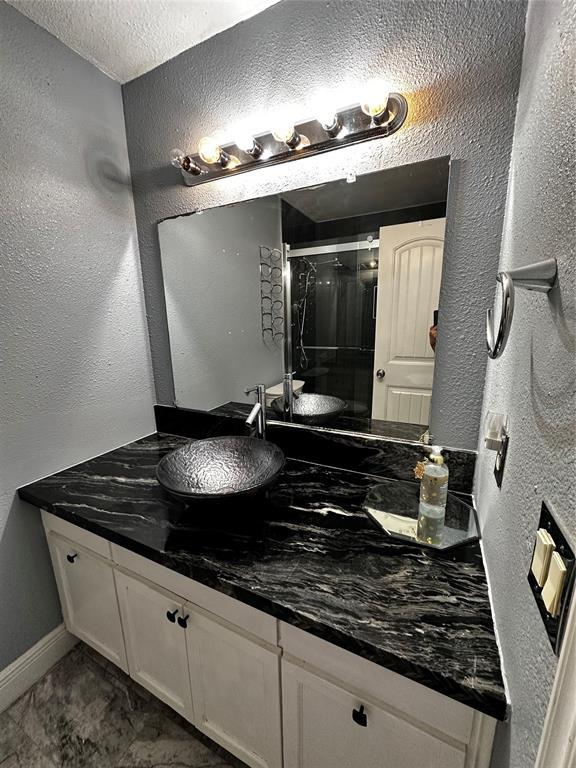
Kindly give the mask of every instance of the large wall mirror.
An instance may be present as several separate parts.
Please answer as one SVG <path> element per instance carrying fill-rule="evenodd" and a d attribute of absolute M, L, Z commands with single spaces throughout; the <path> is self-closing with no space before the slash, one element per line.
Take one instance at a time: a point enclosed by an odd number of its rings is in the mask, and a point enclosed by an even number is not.
<path fill-rule="evenodd" d="M 425 438 L 433 405 L 434 352 L 436 333 L 443 314 L 439 301 L 442 274 L 449 159 L 445 157 L 171 218 L 158 225 L 177 406 L 236 415 L 248 414 L 252 398 L 244 390 L 258 383 L 265 384 L 269 419 L 417 440 Z M 292 373 L 292 399 L 283 383 L 285 373 Z"/>

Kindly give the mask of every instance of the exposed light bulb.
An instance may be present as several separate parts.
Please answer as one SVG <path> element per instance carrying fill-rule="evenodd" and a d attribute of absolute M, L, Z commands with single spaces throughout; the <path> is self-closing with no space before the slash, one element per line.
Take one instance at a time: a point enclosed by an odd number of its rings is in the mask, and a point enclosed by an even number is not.
<path fill-rule="evenodd" d="M 300 136 L 296 131 L 293 122 L 288 119 L 283 118 L 278 120 L 272 129 L 272 136 L 278 141 L 287 145 L 292 148 L 296 148 L 300 142 Z"/>
<path fill-rule="evenodd" d="M 381 125 L 388 118 L 388 109 L 389 87 L 383 80 L 374 78 L 367 81 L 362 90 L 362 95 L 360 105 L 363 112 L 370 117 L 375 125 Z"/>
<path fill-rule="evenodd" d="M 180 149 L 175 148 L 170 151 L 170 160 L 172 165 L 192 175 L 200 175 L 202 172 L 202 168 L 188 155 Z"/>
<path fill-rule="evenodd" d="M 315 95 L 314 102 L 317 105 L 316 110 L 316 118 L 326 132 L 332 137 L 338 135 L 342 129 L 342 124 L 336 109 L 333 95 L 328 92 L 321 91 Z"/>
<path fill-rule="evenodd" d="M 235 141 L 238 148 L 245 152 L 249 152 L 253 149 L 254 141 L 253 137 L 248 134 L 243 134 L 236 137 Z"/>
<path fill-rule="evenodd" d="M 283 105 L 277 111 L 274 117 L 272 124 L 271 132 L 273 136 L 278 142 L 286 144 L 291 149 L 296 149 L 301 147 L 303 137 L 295 130 L 294 120 L 292 116 L 296 109 L 291 105 Z"/>
<path fill-rule="evenodd" d="M 177 168 L 181 168 L 184 160 L 185 154 L 182 150 L 177 148 L 173 148 L 170 152 L 170 161 L 173 166 Z"/>
<path fill-rule="evenodd" d="M 330 137 L 334 138 L 341 134 L 345 135 L 342 122 L 338 114 L 336 113 L 327 113 L 324 115 L 317 118 L 323 129 L 327 132 Z"/>
<path fill-rule="evenodd" d="M 222 149 L 217 141 L 212 137 L 207 136 L 201 139 L 198 146 L 198 153 L 203 161 L 210 164 L 219 164 L 225 167 L 228 163 L 230 159 L 229 155 Z"/>
<path fill-rule="evenodd" d="M 249 134 L 240 134 L 236 139 L 236 144 L 240 150 L 250 155 L 255 158 L 262 156 L 263 149 L 262 145 L 252 136 Z"/>
<path fill-rule="evenodd" d="M 317 113 L 317 119 L 320 124 L 326 129 L 330 128 L 337 120 L 337 116 L 336 112 L 328 107 Z"/>

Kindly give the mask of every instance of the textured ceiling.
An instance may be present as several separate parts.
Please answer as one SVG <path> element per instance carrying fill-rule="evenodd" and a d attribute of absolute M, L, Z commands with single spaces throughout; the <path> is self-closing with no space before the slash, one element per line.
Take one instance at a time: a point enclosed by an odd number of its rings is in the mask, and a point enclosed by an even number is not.
<path fill-rule="evenodd" d="M 7 0 L 10 4 L 114 79 L 122 83 L 129 81 L 156 67 L 187 49 L 276 3 L 279 0 L 212 0 L 208 2 L 201 0 Z"/>

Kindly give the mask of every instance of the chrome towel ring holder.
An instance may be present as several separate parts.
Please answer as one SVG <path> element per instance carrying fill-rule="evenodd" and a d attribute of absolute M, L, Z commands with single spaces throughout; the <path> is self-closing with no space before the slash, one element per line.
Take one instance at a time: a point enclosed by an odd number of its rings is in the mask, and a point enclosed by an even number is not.
<path fill-rule="evenodd" d="M 556 259 L 548 259 L 528 266 L 499 273 L 496 280 L 501 283 L 502 291 L 502 307 L 500 321 L 496 338 L 494 336 L 493 309 L 488 309 L 486 315 L 486 338 L 488 355 L 492 360 L 500 357 L 504 350 L 510 333 L 514 312 L 514 297 L 515 287 L 527 290 L 548 293 L 556 283 L 557 277 L 557 264 Z"/>

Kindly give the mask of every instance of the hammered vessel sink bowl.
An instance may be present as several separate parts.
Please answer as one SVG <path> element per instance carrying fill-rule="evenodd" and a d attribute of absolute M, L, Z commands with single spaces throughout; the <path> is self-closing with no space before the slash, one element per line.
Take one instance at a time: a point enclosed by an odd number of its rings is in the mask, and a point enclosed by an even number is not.
<path fill-rule="evenodd" d="M 303 393 L 293 400 L 293 417 L 294 421 L 315 425 L 324 424 L 334 419 L 344 411 L 347 405 L 345 401 L 335 396 L 310 393 Z M 281 397 L 272 401 L 272 408 L 278 413 L 283 414 L 284 404 L 284 399 Z"/>
<path fill-rule="evenodd" d="M 194 441 L 189 443 L 163 457 L 156 467 L 156 475 L 159 483 L 167 492 L 185 501 L 228 498 L 245 494 L 256 493 L 270 486 L 282 471 L 285 461 L 284 454 L 278 446 L 267 441 L 252 437 L 234 436 L 224 436 Z"/>

